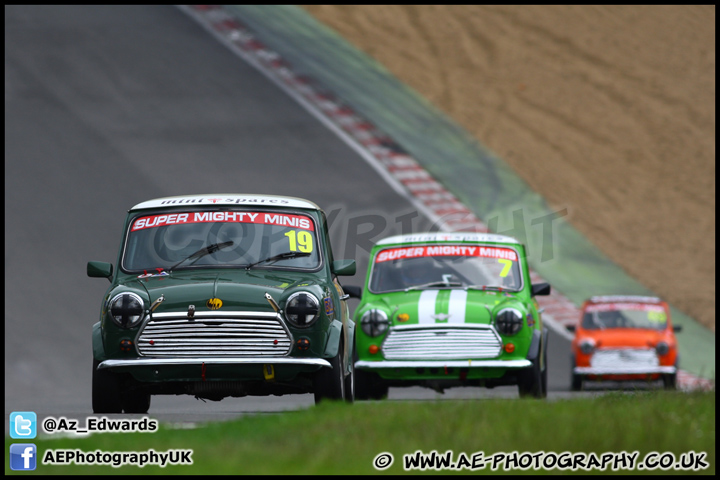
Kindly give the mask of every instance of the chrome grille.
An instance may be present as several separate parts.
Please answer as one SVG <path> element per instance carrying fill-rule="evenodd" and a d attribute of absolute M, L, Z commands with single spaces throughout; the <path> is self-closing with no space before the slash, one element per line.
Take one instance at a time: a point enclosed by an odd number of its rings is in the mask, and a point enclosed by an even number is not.
<path fill-rule="evenodd" d="M 420 327 L 412 326 L 392 327 L 382 346 L 383 357 L 388 360 L 465 359 L 495 358 L 501 353 L 502 343 L 500 338 L 492 326 L 486 325 L 463 325 L 451 326 L 444 325 L 440 326 L 426 326 Z"/>
<path fill-rule="evenodd" d="M 154 314 L 152 320 L 144 325 L 136 341 L 139 354 L 143 356 L 171 357 L 178 356 L 281 356 L 289 354 L 292 344 L 291 335 L 277 314 L 266 312 L 196 312 L 192 321 L 188 319 L 186 313 L 170 313 Z"/>
<path fill-rule="evenodd" d="M 596 368 L 610 368 L 633 367 L 654 367 L 659 365 L 659 360 L 656 351 L 652 349 L 610 349 L 608 350 L 597 350 L 592 356 L 590 360 L 591 367 Z"/>

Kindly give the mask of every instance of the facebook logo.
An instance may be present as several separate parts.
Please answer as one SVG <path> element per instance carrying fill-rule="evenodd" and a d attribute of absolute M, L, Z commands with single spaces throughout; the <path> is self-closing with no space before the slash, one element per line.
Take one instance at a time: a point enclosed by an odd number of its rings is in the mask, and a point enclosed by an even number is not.
<path fill-rule="evenodd" d="M 10 434 L 11 438 L 20 439 L 32 439 L 36 437 L 37 418 L 35 412 L 12 412 L 10 415 Z"/>
<path fill-rule="evenodd" d="M 36 455 L 37 449 L 35 444 L 11 444 L 10 449 L 10 464 L 11 470 L 22 470 L 27 471 L 36 469 Z"/>

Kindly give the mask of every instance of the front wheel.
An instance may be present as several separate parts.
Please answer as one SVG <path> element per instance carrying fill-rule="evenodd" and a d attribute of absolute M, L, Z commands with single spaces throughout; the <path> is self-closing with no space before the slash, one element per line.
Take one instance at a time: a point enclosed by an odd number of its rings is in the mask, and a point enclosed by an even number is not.
<path fill-rule="evenodd" d="M 355 372 L 355 398 L 358 400 L 380 400 L 387 397 L 389 389 L 382 381 L 377 373 L 358 369 Z M 352 361 L 357 362 L 358 359 L 356 351 Z"/>
<path fill-rule="evenodd" d="M 355 374 L 354 363 L 350 367 L 350 373 L 345 376 L 344 383 L 344 395 L 346 403 L 354 403 L 355 397 Z M 349 357 L 353 362 L 354 356 L 354 351 L 355 349 L 353 345 L 353 349 Z"/>
<path fill-rule="evenodd" d="M 376 373 L 360 370 L 355 371 L 356 379 L 356 398 L 359 400 L 380 400 L 387 397 L 389 389 L 386 385 L 383 384 L 379 376 Z"/>
<path fill-rule="evenodd" d="M 341 400 L 345 398 L 345 378 L 342 359 L 342 348 L 339 348 L 337 355 L 330 360 L 331 367 L 322 367 L 315 375 L 313 379 L 313 385 L 315 404 L 320 404 L 324 399 Z"/>
<path fill-rule="evenodd" d="M 583 382 L 581 375 L 573 374 L 571 376 L 571 390 L 574 391 L 581 391 Z"/>
<path fill-rule="evenodd" d="M 547 394 L 546 386 L 547 382 L 542 379 L 546 375 L 547 363 L 544 371 L 541 369 L 539 357 L 532 360 L 532 365 L 529 367 L 520 371 L 518 375 L 518 389 L 521 397 L 545 398 Z"/>
<path fill-rule="evenodd" d="M 151 395 L 142 392 L 128 391 L 122 393 L 121 398 L 124 413 L 136 413 L 143 414 L 148 412 L 151 401 Z"/>
<path fill-rule="evenodd" d="M 543 367 L 541 376 L 542 386 L 541 384 L 542 391 L 541 398 L 546 398 L 548 390 L 548 381 L 547 377 L 548 373 L 547 350 L 548 348 L 547 341 L 547 336 L 546 340 L 543 346 Z"/>
<path fill-rule="evenodd" d="M 97 414 L 110 413 L 122 413 L 123 409 L 121 401 L 121 396 L 120 379 L 113 373 L 105 369 L 98 369 L 99 362 L 93 358 L 92 391 L 92 404 L 93 412 Z"/>
<path fill-rule="evenodd" d="M 571 386 L 570 384 L 571 391 L 582 391 L 583 380 L 582 376 L 574 373 L 576 365 L 574 358 L 575 357 L 571 357 L 571 363 L 570 367 L 571 371 Z"/>

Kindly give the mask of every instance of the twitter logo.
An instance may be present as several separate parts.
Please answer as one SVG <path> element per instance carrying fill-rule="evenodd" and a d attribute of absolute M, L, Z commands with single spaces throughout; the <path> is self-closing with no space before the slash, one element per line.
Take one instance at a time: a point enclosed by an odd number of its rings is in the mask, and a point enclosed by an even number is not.
<path fill-rule="evenodd" d="M 17 439 L 31 439 L 36 437 L 37 433 L 37 418 L 35 412 L 12 412 L 10 415 L 10 437 Z"/>

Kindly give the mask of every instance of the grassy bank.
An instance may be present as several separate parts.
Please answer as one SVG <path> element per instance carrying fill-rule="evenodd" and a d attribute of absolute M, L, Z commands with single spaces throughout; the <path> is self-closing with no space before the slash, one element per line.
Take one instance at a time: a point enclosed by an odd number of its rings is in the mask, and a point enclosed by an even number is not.
<path fill-rule="evenodd" d="M 697 473 L 710 474 L 715 472 L 715 392 L 659 392 L 613 393 L 590 399 L 574 399 L 554 401 L 521 400 L 364 402 L 353 405 L 327 404 L 305 410 L 268 416 L 249 416 L 230 422 L 210 424 L 191 430 L 171 430 L 162 425 L 156 433 L 98 434 L 83 438 L 37 439 L 26 443 L 36 443 L 41 460 L 50 449 L 70 448 L 90 452 L 142 452 L 152 449 L 158 453 L 173 449 L 192 449 L 192 465 L 160 467 L 149 465 L 142 468 L 80 465 L 54 466 L 39 463 L 34 473 L 41 474 L 374 474 L 373 460 L 379 453 L 393 454 L 394 462 L 384 473 L 403 473 L 403 454 L 453 451 L 453 461 L 462 461 L 460 454 L 464 452 L 471 463 L 474 454 L 482 451 L 486 459 L 497 452 L 516 452 L 595 453 L 599 456 L 607 452 L 639 452 L 638 462 L 650 452 L 672 452 L 677 460 L 686 452 L 706 452 L 705 461 L 710 467 Z M 459 473 L 503 473 L 502 468 L 493 472 L 489 461 L 481 472 L 464 469 Z M 515 469 L 506 473 L 536 473 L 534 469 L 524 470 Z M 11 471 L 7 455 L 5 473 L 29 474 Z M 614 473 L 610 467 L 593 473 Z M 6 437 L 6 455 L 12 441 Z M 446 469 L 428 472 L 452 473 Z M 671 468 L 667 473 L 682 473 Z M 660 469 L 647 473 L 663 473 Z"/>

